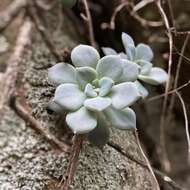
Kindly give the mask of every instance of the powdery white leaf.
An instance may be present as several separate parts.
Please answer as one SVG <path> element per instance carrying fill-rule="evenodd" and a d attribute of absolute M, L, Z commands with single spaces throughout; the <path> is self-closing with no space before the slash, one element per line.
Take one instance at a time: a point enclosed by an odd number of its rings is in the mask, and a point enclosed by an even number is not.
<path fill-rule="evenodd" d="M 125 130 L 126 129 L 135 129 L 136 127 L 136 116 L 134 111 L 130 108 L 128 108 L 128 107 L 122 110 L 118 110 L 112 107 L 108 107 L 104 112 L 107 119 L 111 124 L 112 126 L 116 128 Z"/>
<path fill-rule="evenodd" d="M 140 64 L 141 70 L 140 68 L 140 73 L 141 75 L 145 75 L 149 74 L 150 70 L 151 72 L 152 67 L 152 63 L 149 62 L 144 60 L 137 60 L 136 62 L 139 66 Z"/>
<path fill-rule="evenodd" d="M 153 67 L 148 75 L 139 75 L 138 78 L 143 81 L 150 84 L 155 85 L 157 85 L 165 83 L 168 79 L 168 74 L 162 69 L 157 67 Z"/>
<path fill-rule="evenodd" d="M 69 83 L 67 84 L 62 84 L 57 87 L 55 93 L 54 101 L 65 109 L 74 111 L 78 109 L 82 106 L 84 101 L 86 97 L 84 93 L 81 91 L 80 90 L 78 86 L 74 84 L 69 84 Z"/>
<path fill-rule="evenodd" d="M 84 91 L 86 95 L 87 96 L 93 98 L 97 96 L 97 92 L 94 90 L 93 86 L 89 83 L 88 83 L 85 88 L 85 91 Z"/>
<path fill-rule="evenodd" d="M 56 113 L 60 113 L 59 114 L 64 112 L 65 111 L 63 107 L 56 103 L 54 102 L 56 101 L 52 100 L 48 103 L 47 109 L 52 111 Z"/>
<path fill-rule="evenodd" d="M 151 61 L 153 58 L 153 52 L 151 48 L 147 45 L 142 43 L 141 43 L 137 45 L 136 50 L 136 58 L 137 60 L 140 59 L 147 61 Z"/>
<path fill-rule="evenodd" d="M 108 77 L 115 81 L 116 82 L 120 77 L 122 73 L 122 62 L 120 57 L 115 55 L 109 55 L 104 57 L 103 57 L 98 63 L 96 70 L 97 70 L 98 76 L 99 78 Z"/>
<path fill-rule="evenodd" d="M 122 32 L 122 42 L 126 50 L 129 45 L 134 46 L 135 46 L 134 42 L 131 36 L 130 36 L 126 33 Z"/>
<path fill-rule="evenodd" d="M 86 45 L 80 45 L 76 47 L 72 50 L 71 55 L 71 59 L 73 63 L 76 67 L 83 67 L 87 66 L 89 67 L 96 68 L 96 66 L 100 58 L 100 56 L 97 50 L 94 48 L 90 46 Z"/>
<path fill-rule="evenodd" d="M 107 47 L 102 47 L 102 50 L 105 55 L 117 55 L 117 53 L 114 49 Z"/>
<path fill-rule="evenodd" d="M 140 94 L 141 94 L 142 98 L 146 98 L 148 95 L 149 94 L 147 90 L 139 81 L 135 81 L 135 83 L 138 89 Z"/>
<path fill-rule="evenodd" d="M 88 67 L 79 67 L 81 68 L 76 68 L 76 78 L 80 86 L 84 89 L 86 85 L 87 84 L 91 82 L 95 79 L 97 75 L 96 70 L 92 69 L 94 68 Z"/>
<path fill-rule="evenodd" d="M 98 111 L 98 112 L 102 111 L 111 105 L 111 99 L 106 97 L 95 97 L 97 98 L 86 99 L 84 103 L 84 106 L 88 109 L 92 111 Z"/>
<path fill-rule="evenodd" d="M 99 82 L 100 89 L 99 94 L 100 96 L 104 96 L 108 94 L 109 93 L 111 89 L 114 84 L 114 81 L 111 79 L 107 77 L 103 77 Z"/>
<path fill-rule="evenodd" d="M 64 83 L 76 83 L 76 69 L 71 65 L 64 63 L 59 63 L 55 65 L 48 69 L 48 79 L 53 83 L 57 85 Z"/>
<path fill-rule="evenodd" d="M 111 93 L 112 103 L 113 107 L 117 109 L 122 109 L 131 105 L 138 100 L 141 96 L 136 86 L 133 82 L 126 82 L 124 83 L 123 83 L 116 85 L 112 88 L 112 95 Z"/>
<path fill-rule="evenodd" d="M 80 109 L 74 112 L 70 113 L 67 114 L 66 118 L 66 122 L 69 127 L 70 127 L 74 134 L 84 134 L 89 132 L 93 130 L 97 125 L 97 120 L 95 114 L 89 111 L 84 107 L 81 107 Z"/>
<path fill-rule="evenodd" d="M 123 75 L 122 73 L 120 80 L 119 78 L 119 82 L 123 82 L 136 81 L 138 77 L 140 68 L 137 64 L 128 60 L 124 60 L 123 58 L 122 62 L 123 70 Z"/>

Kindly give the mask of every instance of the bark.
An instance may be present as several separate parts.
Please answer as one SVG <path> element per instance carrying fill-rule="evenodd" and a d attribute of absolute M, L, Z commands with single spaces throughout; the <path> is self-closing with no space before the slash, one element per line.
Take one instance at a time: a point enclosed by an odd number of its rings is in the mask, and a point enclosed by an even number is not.
<path fill-rule="evenodd" d="M 69 154 L 64 152 L 58 152 L 42 136 L 38 134 L 32 129 L 20 118 L 16 114 L 12 109 L 6 107 L 3 119 L 0 122 L 0 188 L 17 190 L 55 190 L 64 175 L 68 164 Z M 152 176 L 149 171 L 129 159 L 115 149 L 107 145 L 101 150 L 93 146 L 85 141 L 80 154 L 78 167 L 71 189 L 76 190 L 121 190 L 125 189 L 136 190 L 145 190 L 154 189 Z M 54 89 L 47 81 L 47 68 L 56 63 L 56 61 L 45 44 L 40 35 L 33 27 L 31 46 L 27 48 L 21 62 L 17 84 L 21 92 L 26 97 L 28 106 L 32 110 L 32 114 L 38 121 L 42 122 L 45 130 L 49 130 L 51 133 L 56 135 L 58 139 L 63 140 L 66 126 L 60 124 L 60 120 L 64 119 L 54 115 L 49 115 L 46 110 L 46 106 L 53 95 Z M 56 11 L 52 14 L 48 13 L 45 20 L 47 30 L 52 34 L 52 38 L 57 48 L 62 50 L 66 47 L 71 48 L 80 43 L 83 39 L 79 39 L 72 22 L 64 17 L 61 28 L 57 27 L 58 16 L 54 16 Z M 143 160 L 137 146 L 132 132 L 124 131 L 112 130 L 111 135 L 111 141 L 116 143 L 137 159 Z"/>

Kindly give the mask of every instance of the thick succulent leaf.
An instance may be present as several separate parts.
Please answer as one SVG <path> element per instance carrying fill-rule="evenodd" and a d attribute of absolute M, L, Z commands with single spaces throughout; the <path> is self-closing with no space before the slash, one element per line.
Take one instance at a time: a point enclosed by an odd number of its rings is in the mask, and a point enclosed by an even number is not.
<path fill-rule="evenodd" d="M 123 71 L 123 75 L 122 73 L 120 80 L 119 78 L 119 82 L 123 82 L 136 81 L 138 77 L 140 68 L 137 64 L 128 60 L 123 59 L 122 61 Z"/>
<path fill-rule="evenodd" d="M 84 93 L 81 91 L 80 90 L 78 86 L 74 84 L 69 84 L 69 83 L 67 84 L 62 84 L 57 87 L 55 93 L 54 101 L 65 109 L 74 111 L 78 109 L 82 106 L 84 101 L 86 97 Z"/>
<path fill-rule="evenodd" d="M 135 55 L 135 45 L 133 40 L 128 34 L 124 33 L 122 33 L 122 40 L 125 50 L 126 53 L 129 60 L 133 60 Z"/>
<path fill-rule="evenodd" d="M 147 90 L 139 81 L 135 81 L 135 83 L 139 91 L 139 93 L 140 93 L 142 98 L 146 98 L 148 95 L 149 94 Z"/>
<path fill-rule="evenodd" d="M 53 100 L 51 100 L 48 104 L 47 109 L 53 111 L 53 112 L 61 114 L 62 113 L 65 111 L 63 107 L 58 104 Z"/>
<path fill-rule="evenodd" d="M 114 49 L 107 47 L 102 47 L 102 50 L 105 55 L 117 55 L 117 53 Z"/>
<path fill-rule="evenodd" d="M 100 148 L 101 148 L 108 142 L 110 134 L 109 127 L 108 125 L 102 117 L 98 117 L 98 123 L 96 128 L 88 134 L 88 139 L 91 143 Z"/>
<path fill-rule="evenodd" d="M 71 59 L 73 63 L 76 67 L 82 67 L 86 66 L 94 68 L 96 68 L 96 66 L 100 58 L 100 56 L 96 49 L 90 46 L 86 45 L 80 45 L 76 47 L 72 50 L 71 55 Z"/>
<path fill-rule="evenodd" d="M 136 48 L 136 58 L 137 60 L 140 59 L 147 61 L 151 61 L 153 58 L 153 52 L 152 50 L 148 45 L 144 44 L 140 43 L 142 44 L 138 44 Z"/>
<path fill-rule="evenodd" d="M 104 112 L 107 119 L 111 124 L 114 127 L 125 130 L 126 129 L 135 129 L 136 127 L 136 116 L 134 111 L 130 108 L 126 108 L 122 110 L 118 110 L 112 107 L 108 107 Z"/>
<path fill-rule="evenodd" d="M 136 86 L 133 82 L 127 82 L 123 83 L 116 85 L 112 88 L 112 93 L 111 95 L 113 108 L 114 106 L 117 109 L 122 109 L 131 105 L 141 97 L 139 92 Z"/>
<path fill-rule="evenodd" d="M 81 68 L 76 68 L 76 76 L 78 83 L 82 88 L 83 89 L 85 88 L 86 84 L 90 83 L 91 82 L 95 79 L 97 75 L 96 70 L 90 67 L 79 67 Z"/>
<path fill-rule="evenodd" d="M 68 64 L 64 63 L 59 63 L 57 64 L 52 67 L 48 69 L 48 79 L 53 83 L 57 85 L 61 84 L 62 83 L 76 83 L 76 71 L 74 67 Z"/>
<path fill-rule="evenodd" d="M 126 54 L 129 60 L 134 61 L 132 60 L 136 60 L 135 59 L 136 50 L 134 46 L 130 45 L 129 45 L 126 50 Z"/>
<path fill-rule="evenodd" d="M 155 85 L 157 85 L 165 83 L 168 79 L 168 74 L 162 69 L 157 67 L 153 67 L 148 75 L 139 75 L 138 78 L 143 81 L 150 84 Z"/>
<path fill-rule="evenodd" d="M 121 52 L 120 54 L 119 52 L 119 56 L 123 59 L 128 59 L 128 57 L 125 53 Z"/>
<path fill-rule="evenodd" d="M 94 90 L 93 86 L 89 83 L 88 83 L 85 88 L 85 92 L 84 90 L 86 96 L 89 97 L 93 98 L 97 96 L 97 92 Z"/>
<path fill-rule="evenodd" d="M 137 64 L 140 65 L 141 69 L 140 68 L 140 73 L 141 75 L 145 75 L 149 74 L 152 68 L 152 63 L 149 62 L 144 60 L 137 60 Z"/>
<path fill-rule="evenodd" d="M 99 94 L 100 96 L 104 96 L 108 94 L 109 93 L 111 89 L 114 84 L 114 81 L 111 79 L 107 77 L 103 77 L 99 82 L 100 89 Z"/>
<path fill-rule="evenodd" d="M 115 55 L 109 55 L 104 57 L 103 57 L 98 63 L 96 70 L 97 70 L 98 76 L 99 78 L 108 77 L 115 81 L 116 82 L 120 77 L 122 73 L 122 62 L 120 57 Z"/>
<path fill-rule="evenodd" d="M 123 32 L 122 35 L 122 42 L 126 50 L 129 45 L 130 45 L 134 47 L 135 45 L 133 40 L 131 36 L 130 36 L 126 33 Z"/>
<path fill-rule="evenodd" d="M 111 100 L 110 98 L 102 97 L 95 97 L 97 98 L 86 99 L 84 103 L 84 106 L 89 110 L 94 111 L 98 111 L 98 112 L 102 111 L 111 105 Z"/>
<path fill-rule="evenodd" d="M 77 112 L 68 113 L 66 117 L 66 122 L 69 127 L 70 127 L 74 134 L 83 134 L 87 133 L 91 131 L 97 126 L 97 122 L 96 115 L 93 113 L 89 111 L 84 107 L 83 107 L 76 111 Z"/>

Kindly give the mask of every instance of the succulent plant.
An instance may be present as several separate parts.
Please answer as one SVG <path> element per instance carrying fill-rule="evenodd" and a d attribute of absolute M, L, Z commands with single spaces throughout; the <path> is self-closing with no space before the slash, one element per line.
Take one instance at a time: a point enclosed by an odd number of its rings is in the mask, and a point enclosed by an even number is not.
<path fill-rule="evenodd" d="M 126 75 L 125 77 L 129 76 L 128 73 L 138 73 L 137 76 L 138 79 L 135 83 L 137 86 L 142 96 L 145 97 L 148 95 L 148 92 L 144 86 L 138 81 L 139 80 L 152 85 L 157 85 L 162 84 L 166 82 L 168 77 L 167 73 L 162 69 L 158 67 L 153 67 L 153 65 L 151 62 L 153 58 L 153 52 L 151 48 L 148 45 L 141 43 L 136 46 L 132 38 L 128 34 L 124 33 L 122 33 L 122 37 L 121 35 L 123 45 L 125 50 L 125 53 L 119 53 L 120 57 L 123 59 L 123 63 L 124 73 L 126 69 Z M 102 49 L 105 55 L 116 55 L 118 54 L 114 49 L 107 47 L 103 47 Z"/>
<path fill-rule="evenodd" d="M 111 126 L 120 129 L 136 129 L 136 116 L 133 110 L 129 107 L 141 97 L 138 89 L 136 85 L 133 81 L 136 81 L 138 76 L 138 72 L 125 71 L 123 68 L 123 61 L 119 55 L 108 55 L 101 58 L 96 49 L 87 45 L 79 45 L 72 50 L 71 54 L 71 58 L 73 66 L 71 64 L 63 63 L 59 63 L 55 65 L 48 70 L 48 77 L 50 82 L 57 86 L 56 88 L 54 97 L 50 103 L 49 108 L 58 113 L 66 112 L 66 123 L 75 134 L 82 134 L 87 133 L 90 140 L 98 146 L 105 144 L 109 136 L 109 127 Z"/>

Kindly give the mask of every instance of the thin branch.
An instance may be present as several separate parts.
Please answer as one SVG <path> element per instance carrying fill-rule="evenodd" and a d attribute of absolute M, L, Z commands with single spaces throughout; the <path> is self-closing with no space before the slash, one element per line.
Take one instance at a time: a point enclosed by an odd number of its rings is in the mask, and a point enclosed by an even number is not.
<path fill-rule="evenodd" d="M 5 10 L 0 13 L 0 31 L 4 30 L 11 22 L 18 14 L 22 8 L 26 6 L 27 2 L 27 0 L 14 0 Z"/>
<path fill-rule="evenodd" d="M 67 152 L 69 152 L 70 148 L 70 146 L 60 141 L 54 136 L 46 130 L 44 130 L 44 128 L 40 123 L 39 121 L 38 121 L 33 117 L 31 115 L 28 111 L 22 104 L 17 101 L 16 101 L 15 97 L 12 97 L 10 105 L 17 114 L 19 116 L 27 123 L 29 123 L 31 128 L 35 130 L 36 132 L 40 134 L 51 144 L 55 147 L 62 151 Z"/>
<path fill-rule="evenodd" d="M 0 110 L 0 118 L 2 118 L 4 113 L 4 106 L 8 105 L 11 97 L 14 95 L 16 86 L 16 81 L 19 68 L 19 65 L 23 56 L 26 46 L 30 44 L 30 40 L 31 34 L 32 24 L 30 20 L 28 19 L 26 19 L 23 23 L 19 31 L 18 37 L 15 45 L 14 50 L 7 63 L 7 69 L 3 77 L 6 80 L 1 81 L 1 85 Z"/>
<path fill-rule="evenodd" d="M 137 142 L 137 144 L 139 148 L 139 149 L 141 152 L 147 164 L 147 166 L 150 172 L 151 173 L 155 183 L 155 188 L 158 190 L 160 190 L 160 187 L 157 180 L 152 168 L 150 163 L 148 159 L 141 146 L 140 140 L 139 139 L 137 130 L 135 130 L 134 133 L 135 138 Z"/>
<path fill-rule="evenodd" d="M 161 154 L 163 162 L 163 166 L 166 171 L 170 171 L 171 169 L 171 165 L 167 155 L 165 139 L 165 132 L 164 134 L 165 127 L 165 123 L 167 111 L 167 106 L 169 87 L 170 89 L 171 78 L 172 60 L 173 42 L 173 37 L 170 28 L 169 22 L 164 10 L 161 4 L 161 0 L 155 0 L 155 2 L 159 10 L 164 22 L 167 32 L 169 40 L 169 54 L 168 71 L 168 79 L 166 83 L 165 94 L 164 100 L 163 103 L 162 112 L 160 122 L 160 138 Z"/>
<path fill-rule="evenodd" d="M 176 74 L 174 82 L 174 88 L 177 88 L 178 84 L 179 77 L 180 73 L 181 66 L 183 61 L 183 56 L 185 52 L 185 50 L 187 46 L 189 39 L 190 35 L 187 35 L 181 50 L 179 59 L 178 61 Z M 175 101 L 175 94 L 173 94 L 171 98 L 171 99 L 169 107 L 169 113 L 171 113 L 173 109 Z"/>
<path fill-rule="evenodd" d="M 167 0 L 169 8 L 170 16 L 171 14 L 172 26 L 173 28 L 176 35 L 175 21 L 174 13 L 173 10 L 171 2 L 171 0 Z"/>
<path fill-rule="evenodd" d="M 149 4 L 154 2 L 154 0 L 143 0 L 141 1 L 137 4 L 134 6 L 133 11 L 136 12 L 138 11 Z"/>
<path fill-rule="evenodd" d="M 181 90 L 186 87 L 189 86 L 190 82 L 189 80 L 188 82 L 180 86 L 179 87 L 168 92 L 168 96 L 169 95 L 176 93 L 176 92 Z M 145 101 L 149 101 L 148 102 L 152 101 L 162 98 L 165 96 L 165 93 L 158 95 L 150 98 Z"/>
<path fill-rule="evenodd" d="M 190 33 L 190 31 L 176 31 L 176 33 L 176 34 L 181 35 L 189 35 Z M 175 32 L 175 31 L 171 31 L 171 32 Z"/>
<path fill-rule="evenodd" d="M 189 129 L 188 122 L 189 124 L 188 119 L 187 112 L 186 108 L 185 103 L 180 93 L 178 92 L 176 92 L 177 95 L 181 103 L 183 110 L 185 121 L 186 136 L 187 140 L 188 148 L 188 164 L 190 164 L 190 138 Z"/>
<path fill-rule="evenodd" d="M 64 57 L 60 55 L 60 54 L 54 44 L 51 39 L 53 38 L 51 36 L 41 21 L 40 17 L 39 17 L 37 12 L 37 8 L 34 3 L 34 2 L 31 1 L 28 9 L 29 15 L 33 21 L 37 29 L 41 35 L 45 43 L 54 57 L 55 57 L 58 62 L 59 62 L 63 61 Z"/>
<path fill-rule="evenodd" d="M 125 151 L 117 144 L 113 142 L 110 141 L 106 144 L 109 144 L 107 145 L 114 149 L 120 153 L 124 156 L 126 157 L 137 164 L 149 170 L 148 166 L 142 161 L 136 158 L 127 151 Z M 184 189 L 178 184 L 168 176 L 164 173 L 158 170 L 159 169 L 152 168 L 154 172 L 163 182 L 168 184 L 169 185 L 173 188 L 177 190 L 186 190 Z"/>
<path fill-rule="evenodd" d="M 71 155 L 69 160 L 69 164 L 67 168 L 65 176 L 66 178 L 62 187 L 61 188 L 61 190 L 69 190 L 70 186 L 72 183 L 74 176 L 74 175 L 76 171 L 79 157 L 79 154 L 82 147 L 82 145 L 84 138 L 82 135 L 75 135 L 74 138 L 73 142 Z M 59 185 L 61 186 L 62 182 L 63 182 L 64 178 L 63 177 Z"/>
<path fill-rule="evenodd" d="M 148 26 L 153 27 L 159 27 L 163 25 L 163 23 L 159 21 L 149 21 L 145 19 L 138 15 L 136 11 L 135 12 L 135 7 L 132 3 L 128 2 L 124 2 L 122 3 L 115 8 L 113 13 L 111 17 L 110 23 L 109 24 L 105 23 L 103 23 L 102 28 L 108 28 L 114 30 L 115 28 L 115 20 L 117 15 L 122 9 L 126 7 L 128 10 L 131 16 L 133 17 L 144 27 Z M 132 10 L 129 9 L 129 7 L 132 7 Z"/>
<path fill-rule="evenodd" d="M 82 2 L 83 2 L 86 14 L 86 18 L 85 20 L 88 24 L 89 36 L 91 45 L 95 47 L 97 46 L 96 41 L 95 43 L 94 31 L 93 27 L 92 18 L 90 13 L 89 6 L 87 0 L 82 0 Z"/>

